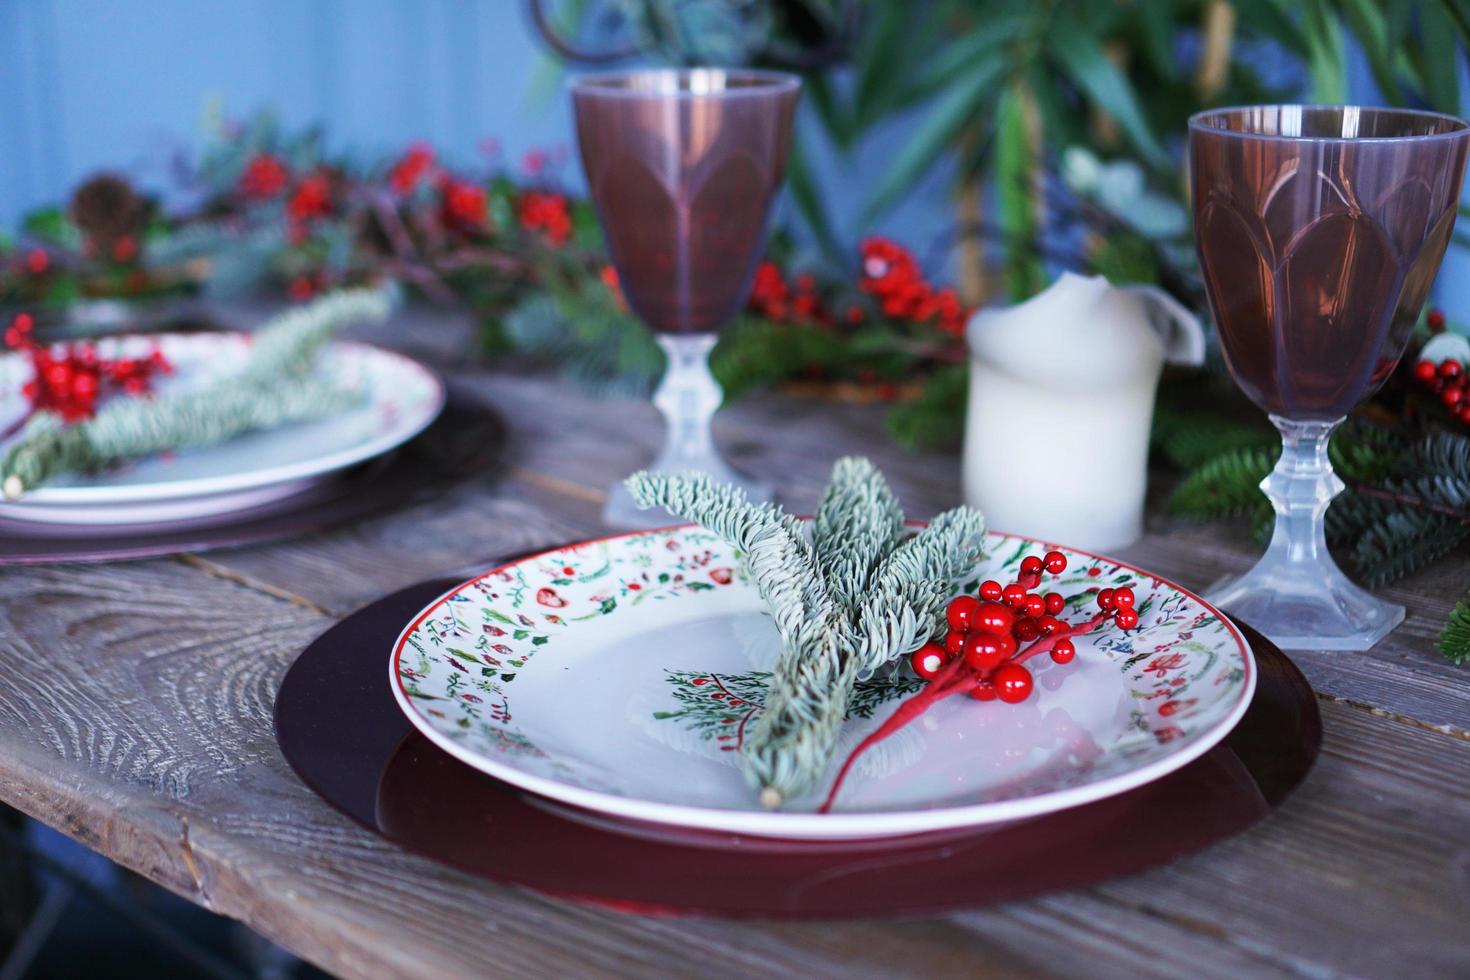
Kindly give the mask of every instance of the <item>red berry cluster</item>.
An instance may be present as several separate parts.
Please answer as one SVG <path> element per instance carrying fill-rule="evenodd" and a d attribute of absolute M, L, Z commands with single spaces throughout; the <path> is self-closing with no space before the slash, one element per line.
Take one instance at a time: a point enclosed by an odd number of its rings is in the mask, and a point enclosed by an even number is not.
<path fill-rule="evenodd" d="M 811 274 L 798 274 L 789 284 L 776 263 L 766 260 L 758 264 L 752 284 L 748 305 L 751 310 L 777 322 L 812 323 L 831 323 L 831 317 L 822 305 L 815 279 Z"/>
<path fill-rule="evenodd" d="M 99 356 L 94 344 L 76 343 L 54 348 L 39 345 L 33 340 L 34 320 L 29 314 L 21 313 L 15 316 L 3 334 L 6 347 L 30 354 L 34 371 L 34 378 L 24 384 L 22 391 L 34 411 L 51 410 L 69 423 L 92 417 L 100 397 L 117 390 L 137 395 L 149 391 L 155 374 L 172 372 L 172 366 L 161 351 L 155 350 L 146 358 L 105 359 Z"/>
<path fill-rule="evenodd" d="M 1059 576 L 1068 567 L 1065 555 L 1052 550 L 1043 559 L 1032 555 L 1022 560 L 1019 577 L 1007 587 L 991 579 L 979 585 L 979 596 L 962 595 L 950 601 L 946 616 L 949 630 L 942 641 L 927 643 L 910 656 L 911 667 L 923 679 L 933 681 L 941 676 L 956 658 L 962 658 L 974 676 L 966 680 L 970 697 L 984 701 L 999 699 L 1010 704 L 1024 701 L 1033 690 L 1032 674 L 1022 663 L 1032 656 L 1047 651 L 1056 664 L 1071 662 L 1077 650 L 1069 637 L 1079 632 L 1058 618 L 1067 604 L 1059 592 L 1037 593 L 1043 571 Z M 1097 595 L 1102 618 L 1112 618 L 1125 630 L 1138 624 L 1132 589 L 1104 589 Z M 1086 624 L 1089 631 L 1099 620 Z"/>
<path fill-rule="evenodd" d="M 269 154 L 261 154 L 252 158 L 247 164 L 238 181 L 238 190 L 245 198 L 253 200 L 265 200 L 273 197 L 283 191 L 289 181 L 289 173 L 284 163 L 279 157 Z"/>
<path fill-rule="evenodd" d="M 885 316 L 922 323 L 934 320 L 944 332 L 956 335 L 963 334 L 967 313 L 952 288 L 935 289 L 924 279 L 912 254 L 897 243 L 881 237 L 869 237 L 861 243 L 861 261 L 860 288 L 877 299 Z"/>
<path fill-rule="evenodd" d="M 416 143 L 411 146 L 404 155 L 390 170 L 388 177 L 390 186 L 397 194 L 405 196 L 415 191 L 423 179 L 433 173 L 435 162 L 435 154 L 431 147 L 423 143 Z"/>
<path fill-rule="evenodd" d="M 521 195 L 518 207 L 520 226 L 527 231 L 540 231 L 551 244 L 558 247 L 566 243 L 572 233 L 572 222 L 567 199 L 561 194 L 529 190 Z"/>
<path fill-rule="evenodd" d="M 488 200 L 485 189 L 474 182 L 460 179 L 449 174 L 440 179 L 439 187 L 442 219 L 447 226 L 465 233 L 483 232 L 489 228 Z"/>
<path fill-rule="evenodd" d="M 949 628 L 943 641 L 926 643 L 910 656 L 910 666 L 928 684 L 900 704 L 891 716 L 854 748 L 842 766 L 819 812 L 828 812 L 855 760 L 871 746 L 894 734 L 939 701 L 952 695 L 967 694 L 980 701 L 998 700 L 1014 704 L 1027 700 L 1033 689 L 1033 677 L 1024 662 L 1046 652 L 1059 665 L 1072 661 L 1077 651 L 1071 638 L 1087 633 L 1109 620 L 1126 630 L 1140 624 L 1131 588 L 1102 589 L 1095 596 L 1099 611 L 1081 624 L 1069 624 L 1058 618 L 1067 602 L 1058 592 L 1038 593 L 1043 571 L 1059 576 L 1067 568 L 1066 556 L 1052 550 L 1043 557 L 1029 556 L 1022 560 L 1017 580 L 1004 587 L 992 579 L 981 583 L 977 596 L 962 595 L 951 600 L 945 613 Z"/>
<path fill-rule="evenodd" d="M 319 172 L 306 177 L 296 186 L 287 202 L 286 208 L 288 217 L 294 222 L 305 223 L 313 219 L 328 215 L 331 211 L 331 186 L 328 176 L 324 173 Z"/>
<path fill-rule="evenodd" d="M 1470 426 L 1470 378 L 1461 362 L 1452 357 L 1438 363 L 1427 359 L 1418 361 L 1414 368 L 1414 375 L 1423 387 L 1439 398 L 1447 411 L 1465 425 Z"/>

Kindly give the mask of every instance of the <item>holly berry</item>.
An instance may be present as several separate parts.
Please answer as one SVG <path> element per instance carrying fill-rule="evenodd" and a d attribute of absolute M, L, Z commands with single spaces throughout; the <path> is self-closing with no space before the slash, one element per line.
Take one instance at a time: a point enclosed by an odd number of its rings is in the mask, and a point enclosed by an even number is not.
<path fill-rule="evenodd" d="M 1041 558 L 1034 556 L 1028 556 L 1022 560 L 1020 567 L 1020 574 L 1023 576 L 1039 575 L 1043 568 L 1043 562 Z"/>
<path fill-rule="evenodd" d="M 996 635 L 977 633 L 969 636 L 965 641 L 963 653 L 967 664 L 978 673 L 985 674 L 996 668 L 1000 663 L 1016 652 L 1017 646 L 1016 640 L 1009 635 Z"/>
<path fill-rule="evenodd" d="M 990 681 L 980 681 L 970 692 L 970 697 L 979 701 L 994 701 L 997 697 L 997 692 L 995 687 Z"/>
<path fill-rule="evenodd" d="M 1115 621 L 1119 627 L 1126 630 L 1134 628 L 1138 625 L 1139 619 L 1137 612 L 1131 609 L 1122 609 L 1116 614 Z"/>
<path fill-rule="evenodd" d="M 1012 631 L 1016 618 L 1012 610 L 999 603 L 990 602 L 980 605 L 972 619 L 975 629 L 991 635 L 1009 635 Z"/>
<path fill-rule="evenodd" d="M 1052 615 L 1056 615 L 1062 612 L 1066 605 L 1066 600 L 1060 593 L 1052 592 L 1045 595 L 1045 604 L 1046 612 Z"/>
<path fill-rule="evenodd" d="M 1024 600 L 1027 590 L 1019 584 L 1014 583 L 1003 588 L 1002 599 L 1006 606 L 1018 607 Z"/>
<path fill-rule="evenodd" d="M 1438 370 L 1437 364 L 1433 360 L 1424 359 L 1417 362 L 1414 368 L 1414 374 L 1416 378 L 1422 382 L 1431 383 L 1435 380 Z"/>
<path fill-rule="evenodd" d="M 1013 633 L 1016 639 L 1021 642 L 1029 642 L 1036 639 L 1040 636 L 1040 628 L 1036 618 L 1026 617 L 1017 621 L 1013 629 Z"/>
<path fill-rule="evenodd" d="M 1465 388 L 1458 386 L 1446 387 L 1441 396 L 1442 401 L 1446 408 L 1453 410 L 1457 408 L 1465 398 Z"/>
<path fill-rule="evenodd" d="M 1435 308 L 1430 310 L 1426 317 L 1426 323 L 1430 331 L 1437 334 L 1444 331 L 1446 324 L 1446 318 L 1443 312 L 1439 309 Z"/>
<path fill-rule="evenodd" d="M 1056 642 L 1050 652 L 1051 659 L 1058 664 L 1065 664 L 1074 659 L 1076 651 L 1073 642 L 1067 639 L 1063 639 Z"/>
<path fill-rule="evenodd" d="M 1022 702 L 1030 695 L 1033 685 L 1032 675 L 1023 665 L 1008 663 L 996 668 L 990 679 L 1000 700 L 1012 704 Z"/>
<path fill-rule="evenodd" d="M 1098 607 L 1105 611 L 1110 611 L 1115 608 L 1115 590 L 1111 588 L 1104 588 L 1097 595 L 1096 600 Z"/>
<path fill-rule="evenodd" d="M 1003 588 L 999 583 L 993 580 L 987 580 L 979 586 L 979 597 L 990 602 L 998 602 L 1003 597 Z"/>
<path fill-rule="evenodd" d="M 1043 560 L 1045 570 L 1054 575 L 1061 575 L 1066 569 L 1068 564 L 1066 556 L 1061 552 L 1053 550 L 1047 553 Z"/>
<path fill-rule="evenodd" d="M 973 596 L 963 595 L 952 599 L 947 607 L 946 618 L 951 629 L 964 632 L 974 628 L 973 624 L 974 616 L 981 605 L 979 600 Z"/>
<path fill-rule="evenodd" d="M 946 634 L 944 642 L 944 647 L 947 653 L 952 656 L 956 656 L 962 653 L 967 634 L 959 631 L 951 631 Z"/>
<path fill-rule="evenodd" d="M 1064 624 L 1054 616 L 1048 614 L 1036 619 L 1041 635 L 1046 636 L 1051 635 L 1064 627 Z"/>
<path fill-rule="evenodd" d="M 1131 609 L 1135 601 L 1135 595 L 1132 589 L 1128 587 L 1114 589 L 1113 600 L 1114 606 L 1119 609 Z"/>
<path fill-rule="evenodd" d="M 1022 602 L 1021 608 L 1027 616 L 1034 618 L 1038 618 L 1046 613 L 1046 602 L 1043 596 L 1035 593 L 1029 593 Z"/>
<path fill-rule="evenodd" d="M 1459 361 L 1452 358 L 1449 358 L 1439 364 L 1438 370 L 1438 374 L 1441 378 L 1448 379 L 1453 379 L 1459 377 L 1463 372 L 1463 368 Z"/>
<path fill-rule="evenodd" d="M 911 655 L 910 663 L 915 673 L 925 680 L 932 680 L 944 668 L 949 658 L 945 648 L 934 642 L 927 642 Z"/>

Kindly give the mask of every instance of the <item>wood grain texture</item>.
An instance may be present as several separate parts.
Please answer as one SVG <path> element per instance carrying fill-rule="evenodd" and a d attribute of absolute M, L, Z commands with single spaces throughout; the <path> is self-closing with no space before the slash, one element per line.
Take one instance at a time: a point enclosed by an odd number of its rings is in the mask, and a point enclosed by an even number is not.
<path fill-rule="evenodd" d="M 1294 654 L 1322 695 L 1326 742 L 1320 763 L 1296 795 L 1259 827 L 1173 865 L 1095 888 L 941 918 L 816 924 L 658 920 L 562 903 L 480 881 L 403 853 L 340 817 L 294 778 L 274 745 L 269 709 L 281 676 L 298 650 L 335 619 L 385 591 L 494 555 L 602 531 L 597 513 L 605 486 L 651 456 L 660 434 L 656 413 L 637 400 L 594 401 L 545 375 L 454 366 L 465 325 L 441 316 L 379 335 L 416 351 L 494 400 L 513 427 L 504 463 L 425 504 L 329 534 L 252 549 L 121 565 L 10 569 L 0 573 L 0 798 L 201 904 L 241 920 L 335 973 L 351 976 L 855 975 L 1464 975 L 1470 972 L 1470 703 L 1470 674 L 1446 665 L 1430 647 L 1431 634 L 1470 574 L 1470 563 L 1456 558 L 1387 592 L 1410 607 L 1410 620 L 1371 654 Z M 916 517 L 958 502 L 958 462 L 952 455 L 902 453 L 881 432 L 880 411 L 755 394 L 721 415 L 718 438 L 744 468 L 777 481 L 789 506 L 810 509 L 836 454 L 856 451 L 874 455 Z M 1196 588 L 1248 564 L 1256 550 L 1245 537 L 1217 527 L 1176 526 L 1154 515 L 1147 537 L 1122 556 Z"/>

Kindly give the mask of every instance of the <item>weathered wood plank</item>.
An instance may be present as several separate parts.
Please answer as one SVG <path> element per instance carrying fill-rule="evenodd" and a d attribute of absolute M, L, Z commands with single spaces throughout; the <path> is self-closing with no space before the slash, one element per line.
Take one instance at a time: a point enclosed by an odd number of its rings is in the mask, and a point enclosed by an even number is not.
<path fill-rule="evenodd" d="M 1327 704 L 1328 753 L 1300 794 L 1261 828 L 1174 866 L 1101 888 L 939 920 L 843 924 L 675 923 L 586 909 L 495 887 L 404 854 L 344 821 L 294 779 L 274 748 L 269 719 L 270 696 L 295 651 L 330 619 L 311 610 L 170 561 L 106 567 L 13 570 L 0 576 L 7 682 L 0 690 L 0 796 L 200 903 L 245 921 L 334 971 L 363 976 L 649 972 L 814 973 L 969 972 L 977 968 L 1106 974 L 1328 970 L 1395 964 L 1401 974 L 1463 965 L 1466 851 L 1457 835 L 1470 815 L 1470 744 L 1344 705 Z"/>

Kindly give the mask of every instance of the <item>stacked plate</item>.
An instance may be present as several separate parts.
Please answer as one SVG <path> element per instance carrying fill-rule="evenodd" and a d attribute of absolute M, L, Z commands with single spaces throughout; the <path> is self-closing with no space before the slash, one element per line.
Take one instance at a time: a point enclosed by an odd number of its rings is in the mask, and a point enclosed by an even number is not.
<path fill-rule="evenodd" d="M 392 648 L 388 681 L 401 711 L 421 734 L 456 759 L 532 795 L 632 832 L 651 826 L 796 841 L 855 841 L 978 828 L 1033 818 L 1126 793 L 1178 770 L 1223 740 L 1250 706 L 1258 671 L 1241 631 L 1200 598 L 1162 578 L 1112 560 L 1066 548 L 1068 571 L 1047 586 L 1069 598 L 1069 616 L 1079 618 L 1098 589 L 1129 586 L 1136 592 L 1140 627 L 1125 633 L 1111 626 L 1077 639 L 1075 661 L 1037 666 L 1033 696 L 1018 706 L 950 697 L 860 757 L 829 814 L 813 812 L 833 773 L 813 797 L 776 812 L 761 809 L 740 771 L 740 747 L 758 716 L 778 640 L 753 586 L 740 573 L 733 549 L 701 528 L 687 527 L 582 542 L 498 567 L 442 595 L 409 622 Z M 862 684 L 842 731 L 839 759 L 879 725 L 920 682 L 897 677 Z M 1014 579 L 1023 557 L 1044 554 L 1052 545 L 1019 537 L 991 535 L 986 559 L 973 578 Z"/>
<path fill-rule="evenodd" d="M 102 473 L 63 476 L 12 501 L 0 502 L 0 519 L 33 525 L 86 526 L 107 528 L 152 527 L 183 522 L 228 523 L 235 515 L 273 505 L 288 506 L 290 500 L 355 466 L 389 452 L 421 432 L 439 413 L 446 397 L 442 384 L 430 371 L 406 357 L 363 344 L 336 341 L 318 357 L 317 373 L 364 391 L 367 397 L 357 407 L 324 419 L 246 435 L 223 444 L 144 459 Z M 158 381 L 159 391 L 193 389 L 240 368 L 250 341 L 244 334 L 196 334 L 114 338 L 98 343 L 104 357 L 141 356 L 159 348 L 176 370 Z M 0 428 L 10 429 L 26 415 L 28 406 L 21 389 L 33 372 L 28 356 L 13 353 L 0 358 Z"/>

